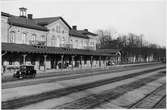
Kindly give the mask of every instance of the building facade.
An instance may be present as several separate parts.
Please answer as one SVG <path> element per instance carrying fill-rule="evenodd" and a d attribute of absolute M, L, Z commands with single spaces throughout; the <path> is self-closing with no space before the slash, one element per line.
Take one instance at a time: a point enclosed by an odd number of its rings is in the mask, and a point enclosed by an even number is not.
<path fill-rule="evenodd" d="M 97 35 L 91 32 L 87 29 L 81 30 L 77 30 L 77 26 L 71 26 L 61 17 L 34 18 L 32 14 L 26 14 L 26 8 L 20 8 L 20 16 L 15 16 L 7 13 L 1 12 L 1 31 L 2 53 L 2 66 L 6 68 L 3 71 L 7 72 L 11 70 L 20 65 L 25 64 L 34 65 L 35 69 L 38 70 L 55 69 L 72 68 L 102 67 L 106 66 L 107 61 L 112 57 L 115 58 L 121 56 L 116 56 L 112 54 L 107 53 L 96 50 L 96 40 Z M 6 69 L 10 67 L 12 69 Z"/>

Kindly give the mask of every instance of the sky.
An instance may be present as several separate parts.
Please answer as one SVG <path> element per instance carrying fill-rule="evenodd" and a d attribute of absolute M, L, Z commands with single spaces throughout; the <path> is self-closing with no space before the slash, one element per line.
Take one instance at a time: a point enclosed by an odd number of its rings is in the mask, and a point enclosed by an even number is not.
<path fill-rule="evenodd" d="M 165 47 L 166 43 L 166 34 L 165 29 L 166 23 L 165 19 L 166 15 L 165 11 L 167 11 L 165 8 L 166 5 L 165 0 L 1 0 L 1 11 L 9 13 L 15 15 L 19 15 L 19 8 L 21 7 L 25 7 L 29 10 L 27 10 L 27 14 L 30 13 L 34 15 L 32 16 L 36 18 L 45 17 L 52 17 L 61 16 L 67 21 L 70 26 L 77 25 L 78 30 L 79 29 L 84 29 L 86 28 L 94 32 L 97 30 L 101 29 L 106 30 L 112 30 L 116 31 L 121 34 L 133 33 L 138 35 L 142 34 L 144 35 L 144 39 L 150 42 L 151 43 L 155 43 Z"/>

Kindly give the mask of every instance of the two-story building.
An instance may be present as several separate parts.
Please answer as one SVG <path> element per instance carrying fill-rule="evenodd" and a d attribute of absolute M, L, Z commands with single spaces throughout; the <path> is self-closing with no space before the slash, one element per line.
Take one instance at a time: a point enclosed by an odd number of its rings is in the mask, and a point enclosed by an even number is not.
<path fill-rule="evenodd" d="M 33 14 L 27 14 L 27 8 L 20 8 L 20 15 L 18 16 L 12 15 L 7 13 L 1 12 L 1 25 L 2 59 L 2 66 L 7 68 L 8 67 L 14 68 L 17 66 L 24 64 L 29 64 L 34 65 L 36 70 L 56 69 L 71 68 L 78 67 L 82 68 L 93 67 L 102 67 L 106 66 L 106 63 L 110 57 L 114 57 L 111 54 L 99 51 L 96 50 L 96 39 L 97 35 L 93 33 L 88 31 L 88 29 L 81 30 L 77 30 L 77 26 L 72 27 L 61 17 L 33 18 Z M 5 72 L 9 71 L 6 68 Z"/>

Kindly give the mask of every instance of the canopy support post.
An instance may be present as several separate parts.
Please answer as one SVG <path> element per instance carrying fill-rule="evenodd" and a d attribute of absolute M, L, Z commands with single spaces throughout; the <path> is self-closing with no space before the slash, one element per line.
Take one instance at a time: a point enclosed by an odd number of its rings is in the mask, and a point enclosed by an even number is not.
<path fill-rule="evenodd" d="M 91 56 L 91 69 L 93 65 L 93 56 Z"/>
<path fill-rule="evenodd" d="M 23 63 L 25 66 L 26 62 L 26 58 L 27 54 L 24 54 L 23 57 Z"/>
<path fill-rule="evenodd" d="M 61 71 L 63 68 L 63 61 L 64 55 L 61 55 Z"/>
<path fill-rule="evenodd" d="M 74 56 L 72 56 L 72 70 L 74 67 Z"/>
<path fill-rule="evenodd" d="M 44 71 L 46 71 L 46 61 L 47 55 L 44 55 Z"/>

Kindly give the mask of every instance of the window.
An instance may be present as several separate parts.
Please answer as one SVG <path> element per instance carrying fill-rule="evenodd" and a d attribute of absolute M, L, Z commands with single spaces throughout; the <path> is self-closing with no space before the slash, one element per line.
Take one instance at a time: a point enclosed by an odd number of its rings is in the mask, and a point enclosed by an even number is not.
<path fill-rule="evenodd" d="M 65 43 L 65 37 L 62 37 L 62 43 Z"/>
<path fill-rule="evenodd" d="M 41 37 L 41 41 L 46 41 L 46 39 L 45 35 L 42 35 Z"/>
<path fill-rule="evenodd" d="M 55 36 L 53 35 L 51 39 L 51 46 L 55 46 L 56 44 L 56 40 L 57 40 Z"/>
<path fill-rule="evenodd" d="M 85 46 L 88 46 L 88 43 L 85 39 Z"/>
<path fill-rule="evenodd" d="M 10 33 L 9 39 L 9 43 L 15 43 L 15 33 L 16 32 L 12 31 Z"/>
<path fill-rule="evenodd" d="M 60 34 L 60 24 L 58 27 L 58 28 Z"/>
<path fill-rule="evenodd" d="M 36 34 L 33 34 L 32 37 L 31 41 L 32 39 L 32 41 L 36 41 Z"/>
<path fill-rule="evenodd" d="M 56 27 L 56 32 L 59 33 L 60 33 L 60 25 L 58 23 Z"/>
<path fill-rule="evenodd" d="M 81 40 L 81 46 L 83 46 L 83 40 Z"/>
<path fill-rule="evenodd" d="M 58 24 L 56 27 L 56 31 L 58 34 Z"/>
<path fill-rule="evenodd" d="M 78 40 L 76 40 L 76 48 L 78 48 Z"/>
<path fill-rule="evenodd" d="M 27 34 L 26 33 L 22 33 L 22 38 L 23 44 L 25 44 L 27 39 L 26 36 L 27 38 Z"/>

